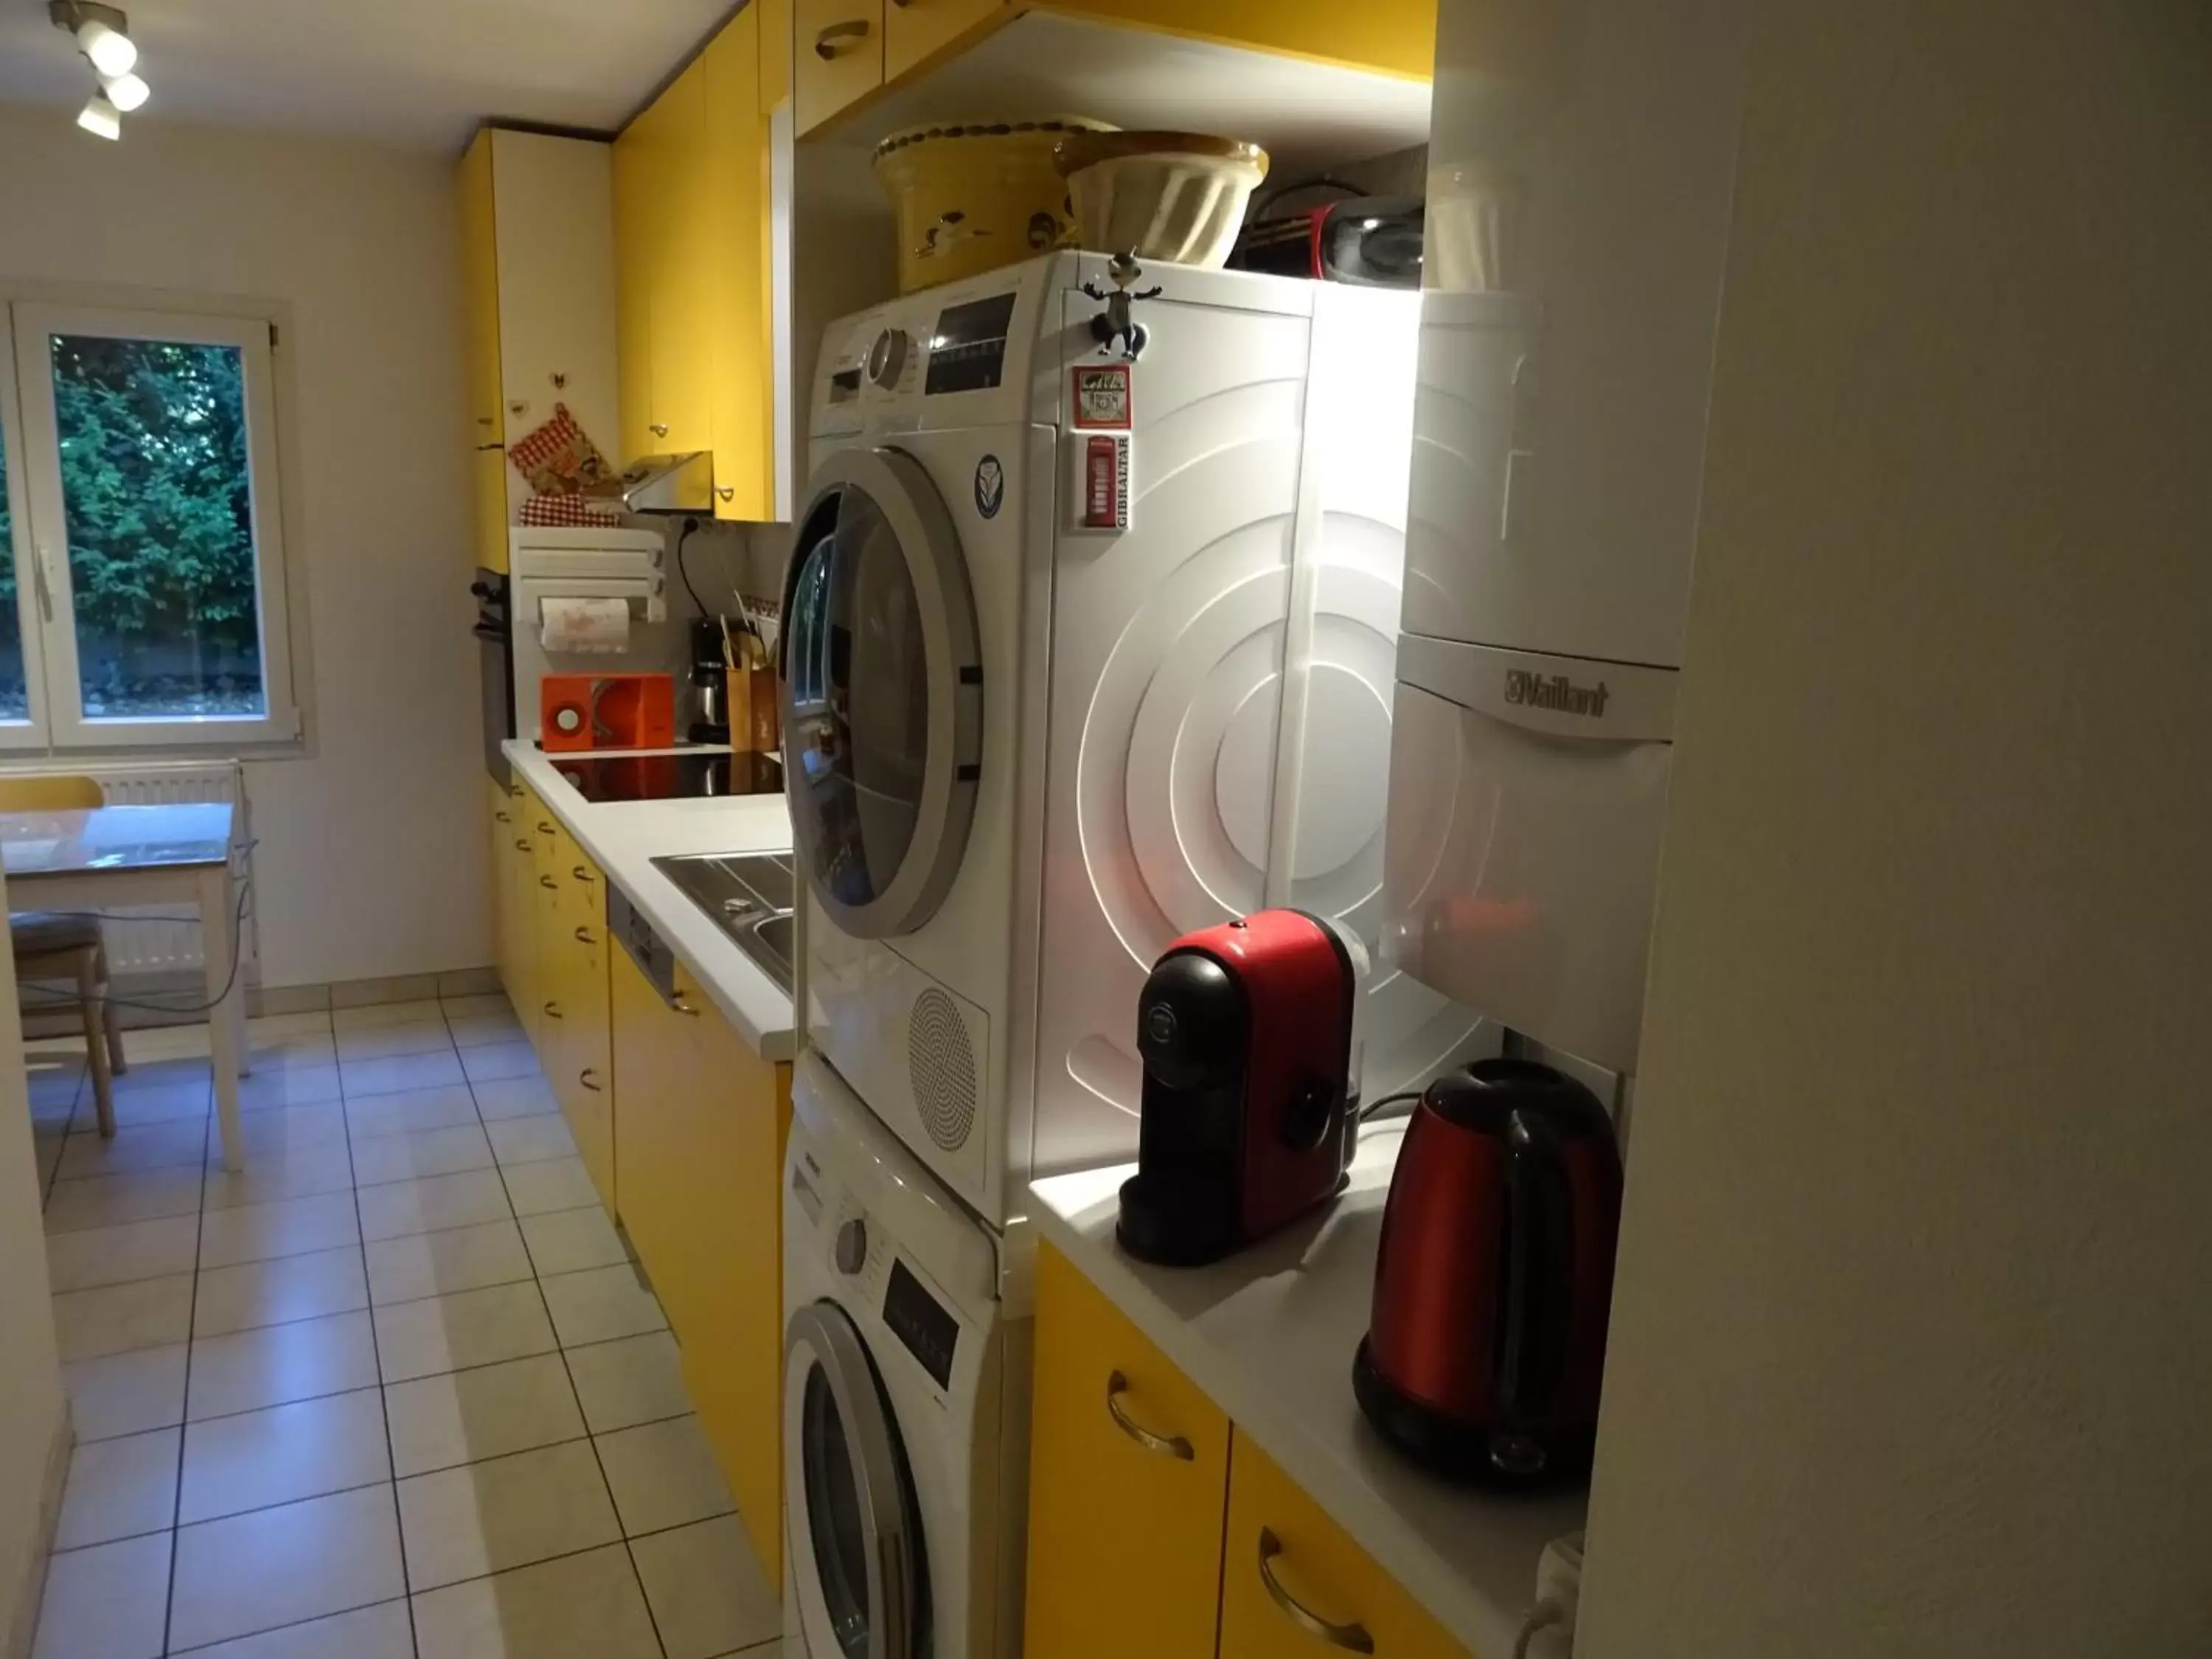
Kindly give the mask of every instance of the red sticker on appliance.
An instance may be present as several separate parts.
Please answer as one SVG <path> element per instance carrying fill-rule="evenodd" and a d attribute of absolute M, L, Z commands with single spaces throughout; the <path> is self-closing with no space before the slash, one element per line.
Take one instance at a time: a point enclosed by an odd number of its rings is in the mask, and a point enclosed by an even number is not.
<path fill-rule="evenodd" d="M 1073 368 L 1072 424 L 1078 429 L 1130 429 L 1133 426 L 1132 365 L 1125 364 L 1080 365 Z"/>
<path fill-rule="evenodd" d="M 1083 501 L 1082 528 L 1125 531 L 1128 526 L 1127 469 L 1129 440 L 1124 435 L 1109 434 L 1085 438 L 1082 483 Z"/>

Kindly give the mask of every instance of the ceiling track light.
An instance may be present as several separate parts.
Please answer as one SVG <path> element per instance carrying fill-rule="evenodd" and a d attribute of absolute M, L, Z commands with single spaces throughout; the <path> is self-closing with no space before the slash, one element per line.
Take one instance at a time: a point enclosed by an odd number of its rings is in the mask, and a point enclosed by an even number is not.
<path fill-rule="evenodd" d="M 88 131 L 110 140 L 120 137 L 120 114 L 142 107 L 151 94 L 147 82 L 134 71 L 139 52 L 128 33 L 128 18 L 121 9 L 94 0 L 50 0 L 49 16 L 55 26 L 69 32 L 97 74 L 100 87 L 79 114 L 78 125 Z"/>

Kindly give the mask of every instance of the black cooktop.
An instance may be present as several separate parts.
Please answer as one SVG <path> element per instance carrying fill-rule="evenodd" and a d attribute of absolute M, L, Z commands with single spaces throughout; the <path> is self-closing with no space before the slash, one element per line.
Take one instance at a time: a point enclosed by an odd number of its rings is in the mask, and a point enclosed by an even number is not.
<path fill-rule="evenodd" d="M 771 754 L 716 752 L 629 755 L 558 754 L 546 757 L 557 771 L 587 801 L 596 803 L 781 793 L 782 781 L 781 762 Z"/>

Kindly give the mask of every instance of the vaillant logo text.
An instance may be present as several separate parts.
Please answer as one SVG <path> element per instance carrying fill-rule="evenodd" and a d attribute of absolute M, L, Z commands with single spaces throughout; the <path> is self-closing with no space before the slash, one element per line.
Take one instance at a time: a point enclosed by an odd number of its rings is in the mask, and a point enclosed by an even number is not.
<path fill-rule="evenodd" d="M 1528 671 L 1516 670 L 1508 672 L 1505 683 L 1506 702 L 1595 719 L 1602 719 L 1610 690 L 1602 680 L 1594 686 L 1576 685 L 1565 675 L 1543 676 Z"/>

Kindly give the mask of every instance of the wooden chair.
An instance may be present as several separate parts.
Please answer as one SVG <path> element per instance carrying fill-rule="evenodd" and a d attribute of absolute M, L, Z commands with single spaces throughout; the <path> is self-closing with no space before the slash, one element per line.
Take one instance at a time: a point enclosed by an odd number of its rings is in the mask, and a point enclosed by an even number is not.
<path fill-rule="evenodd" d="M 108 971 L 100 921 L 91 916 L 27 912 L 10 915 L 9 929 L 17 981 L 64 981 L 76 983 L 82 1017 L 100 1134 L 107 1139 L 116 1133 L 111 1078 L 127 1070 L 116 1007 L 108 997 Z M 0 811 L 72 811 L 96 808 L 104 804 L 104 792 L 96 780 L 81 775 L 52 775 L 0 777 Z"/>

